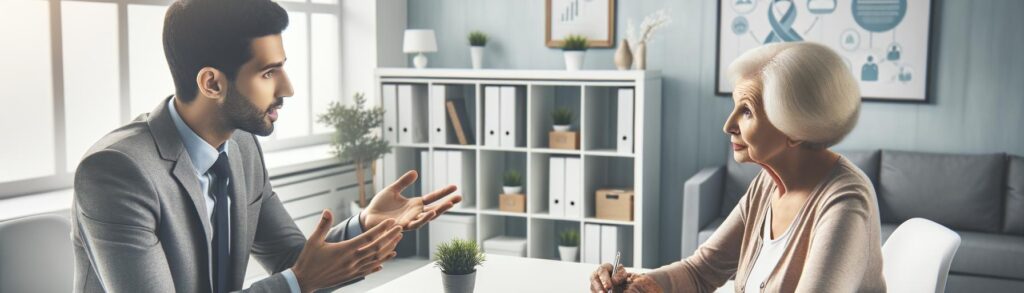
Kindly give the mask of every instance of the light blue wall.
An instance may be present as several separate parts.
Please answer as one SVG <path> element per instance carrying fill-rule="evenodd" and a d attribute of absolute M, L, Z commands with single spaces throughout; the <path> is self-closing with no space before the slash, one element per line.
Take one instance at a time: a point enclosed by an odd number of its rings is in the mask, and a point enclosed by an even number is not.
<path fill-rule="evenodd" d="M 859 125 L 837 149 L 881 148 L 964 153 L 1006 152 L 1024 155 L 1024 31 L 1024 1 L 1015 0 L 932 1 L 939 9 L 933 31 L 931 104 L 864 103 Z M 678 259 L 682 181 L 704 167 L 723 164 L 726 157 L 727 139 L 720 129 L 732 104 L 731 99 L 714 96 L 717 5 L 714 0 L 618 0 L 616 38 L 623 38 L 627 18 L 639 23 L 643 17 L 661 8 L 669 8 L 673 23 L 658 33 L 657 39 L 648 47 L 649 67 L 663 72 L 663 126 L 662 215 L 663 239 L 660 253 L 663 263 Z M 409 28 L 431 28 L 437 32 L 439 52 L 430 54 L 430 67 L 468 68 L 470 64 L 466 34 L 474 29 L 490 34 L 485 67 L 516 69 L 563 69 L 561 51 L 544 46 L 544 0 L 409 0 L 408 22 Z M 613 49 L 593 49 L 586 52 L 585 69 L 613 69 Z"/>

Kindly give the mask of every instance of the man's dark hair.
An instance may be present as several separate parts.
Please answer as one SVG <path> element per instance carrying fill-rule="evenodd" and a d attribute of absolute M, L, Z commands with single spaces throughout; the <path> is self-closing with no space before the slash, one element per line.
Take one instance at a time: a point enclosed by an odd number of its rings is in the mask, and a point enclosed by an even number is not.
<path fill-rule="evenodd" d="M 198 93 L 196 77 L 202 67 L 212 67 L 224 72 L 230 81 L 234 81 L 241 66 L 252 58 L 251 41 L 256 38 L 271 35 L 279 34 L 288 26 L 288 16 L 286 11 L 276 3 L 266 0 L 179 0 L 171 4 L 165 15 L 163 38 L 164 51 L 174 81 L 177 98 L 185 102 L 192 102 Z"/>

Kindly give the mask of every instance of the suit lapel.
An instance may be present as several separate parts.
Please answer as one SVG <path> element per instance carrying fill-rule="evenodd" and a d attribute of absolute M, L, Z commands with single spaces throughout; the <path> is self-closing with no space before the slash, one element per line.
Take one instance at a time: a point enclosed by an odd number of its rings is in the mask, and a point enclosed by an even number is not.
<path fill-rule="evenodd" d="M 247 205 L 248 203 L 248 197 L 245 192 L 249 183 L 245 181 L 245 172 L 242 161 L 242 156 L 236 142 L 232 140 L 229 146 L 228 156 L 231 170 L 230 187 L 232 191 L 230 195 L 231 201 L 230 213 L 231 221 L 231 255 L 233 267 L 233 279 L 234 283 L 232 288 L 240 288 L 244 281 L 245 271 L 247 265 L 249 252 L 248 233 Z"/>

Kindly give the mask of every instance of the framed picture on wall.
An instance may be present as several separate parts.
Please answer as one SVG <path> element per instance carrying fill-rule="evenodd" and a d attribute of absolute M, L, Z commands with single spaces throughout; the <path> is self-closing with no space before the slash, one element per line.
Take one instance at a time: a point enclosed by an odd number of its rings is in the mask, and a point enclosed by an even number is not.
<path fill-rule="evenodd" d="M 718 12 L 716 63 L 716 94 L 721 95 L 731 95 L 732 85 L 726 76 L 729 65 L 746 51 L 762 45 L 777 42 L 808 41 L 824 44 L 838 53 L 859 82 L 861 94 L 864 100 L 927 103 L 928 99 L 930 38 L 933 7 L 932 0 L 854 0 L 850 1 L 828 0 L 718 0 Z"/>
<path fill-rule="evenodd" d="M 546 0 L 546 22 L 545 41 L 547 46 L 551 48 L 561 48 L 564 37 L 571 34 L 582 35 L 588 38 L 590 47 L 609 48 L 614 46 L 615 10 L 615 0 Z"/>

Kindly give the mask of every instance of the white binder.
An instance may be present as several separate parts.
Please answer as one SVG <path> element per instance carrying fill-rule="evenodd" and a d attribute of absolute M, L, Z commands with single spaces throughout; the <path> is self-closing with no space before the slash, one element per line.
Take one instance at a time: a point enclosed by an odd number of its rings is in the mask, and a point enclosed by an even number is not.
<path fill-rule="evenodd" d="M 601 234 L 600 263 L 614 263 L 616 252 L 621 252 L 624 256 L 626 252 L 621 250 L 625 249 L 623 232 L 621 227 L 613 225 L 601 225 Z"/>
<path fill-rule="evenodd" d="M 633 135 L 634 123 L 634 89 L 630 88 L 620 88 L 618 94 L 617 137 L 617 151 L 621 153 L 633 153 L 633 143 L 634 139 Z"/>
<path fill-rule="evenodd" d="M 585 263 L 600 264 L 601 260 L 600 256 L 602 247 L 601 226 L 597 224 L 586 223 L 584 227 L 583 236 L 583 246 L 582 261 Z"/>
<path fill-rule="evenodd" d="M 581 176 L 582 172 L 581 167 L 581 159 L 576 156 L 571 158 L 565 158 L 564 167 L 564 203 L 565 217 L 576 219 L 582 217 L 583 203 L 582 179 Z"/>
<path fill-rule="evenodd" d="M 500 146 L 507 148 L 516 147 L 522 145 L 522 132 L 526 126 L 522 123 L 524 119 L 523 107 L 518 96 L 518 89 L 513 86 L 502 86 L 500 93 L 500 124 L 499 128 L 500 132 Z"/>
<path fill-rule="evenodd" d="M 428 110 L 429 130 L 429 144 L 441 145 L 446 143 L 447 134 L 446 111 L 446 85 L 432 85 L 429 100 Z"/>
<path fill-rule="evenodd" d="M 432 168 L 433 164 L 431 162 L 430 152 L 426 150 L 422 150 L 420 153 L 420 165 L 418 177 L 417 182 L 419 190 L 414 190 L 413 194 L 422 194 L 423 190 L 430 190 L 430 179 L 433 175 L 431 174 L 434 173 Z M 402 176 L 399 173 L 398 176 Z"/>
<path fill-rule="evenodd" d="M 447 171 L 446 182 L 440 183 L 440 185 L 435 184 L 435 188 L 441 188 L 448 185 L 455 185 L 457 189 L 456 189 L 455 194 L 463 194 L 464 187 L 463 176 L 464 167 L 463 152 L 461 151 L 446 151 L 447 155 L 446 156 L 447 161 L 446 163 Z M 462 202 L 454 204 L 453 208 L 459 208 Z"/>
<path fill-rule="evenodd" d="M 383 164 L 382 168 L 378 168 L 383 172 L 381 178 L 383 182 L 381 187 L 386 187 L 398 179 L 397 168 L 396 155 L 393 150 L 392 153 L 386 154 L 382 157 Z"/>
<path fill-rule="evenodd" d="M 550 169 L 549 178 L 549 214 L 552 216 L 557 216 L 561 217 L 566 215 L 565 206 L 565 183 L 566 158 L 560 157 L 551 157 L 549 164 Z"/>
<path fill-rule="evenodd" d="M 500 87 L 494 86 L 486 86 L 484 94 L 484 135 L 484 146 L 497 147 L 501 145 L 499 140 L 500 138 L 499 132 L 500 124 L 501 108 L 500 104 L 501 98 L 500 91 Z"/>
<path fill-rule="evenodd" d="M 448 151 L 442 151 L 434 150 L 432 158 L 432 169 L 430 182 L 431 182 L 425 190 L 423 190 L 423 194 L 425 194 L 449 184 L 448 172 L 449 164 Z"/>
<path fill-rule="evenodd" d="M 421 143 L 426 141 L 425 130 L 427 121 L 424 109 L 427 99 L 424 97 L 422 92 L 417 90 L 413 85 L 404 84 L 398 86 L 398 103 L 399 115 L 398 119 L 399 131 L 398 143 Z"/>
<path fill-rule="evenodd" d="M 398 118 L 397 95 L 397 89 L 395 84 L 385 84 L 382 86 L 383 108 L 385 111 L 383 119 L 383 135 L 384 139 L 393 144 L 398 142 Z"/>

